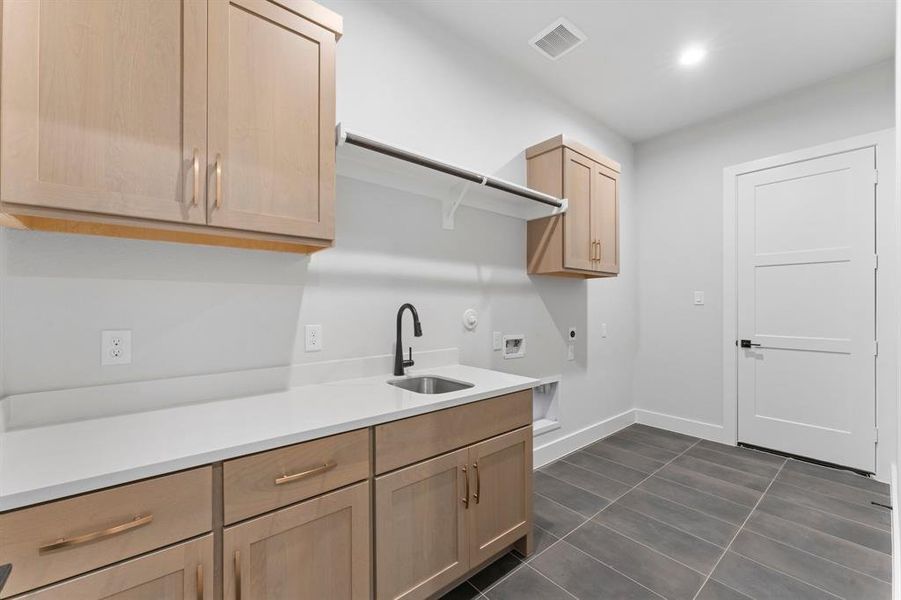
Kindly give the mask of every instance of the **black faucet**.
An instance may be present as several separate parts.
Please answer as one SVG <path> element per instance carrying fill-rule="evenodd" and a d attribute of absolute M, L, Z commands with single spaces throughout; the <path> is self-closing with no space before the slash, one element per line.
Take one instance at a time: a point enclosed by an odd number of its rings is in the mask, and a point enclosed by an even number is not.
<path fill-rule="evenodd" d="M 396 342 L 394 372 L 394 376 L 403 376 L 405 368 L 415 365 L 412 359 L 412 346 L 409 351 L 409 359 L 404 361 L 402 349 L 403 345 L 402 340 L 402 316 L 405 310 L 409 309 L 412 314 L 414 322 L 414 337 L 422 337 L 422 331 L 421 326 L 416 308 L 411 303 L 405 303 L 399 309 L 397 313 L 396 324 Z"/>

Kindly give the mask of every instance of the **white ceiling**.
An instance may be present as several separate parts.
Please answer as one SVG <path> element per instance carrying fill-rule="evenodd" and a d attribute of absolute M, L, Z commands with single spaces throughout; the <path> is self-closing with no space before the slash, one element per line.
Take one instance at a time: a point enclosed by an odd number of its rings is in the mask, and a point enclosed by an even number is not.
<path fill-rule="evenodd" d="M 470 44 L 525 71 L 529 76 L 632 140 L 643 140 L 892 57 L 894 45 L 894 2 L 890 0 L 560 0 L 448 0 L 411 2 L 422 13 L 465 38 Z M 557 61 L 549 61 L 527 43 L 540 30 L 562 15 L 585 33 L 589 40 Z M 693 69 L 682 69 L 677 65 L 679 51 L 693 41 L 705 44 L 709 51 L 706 61 Z"/>

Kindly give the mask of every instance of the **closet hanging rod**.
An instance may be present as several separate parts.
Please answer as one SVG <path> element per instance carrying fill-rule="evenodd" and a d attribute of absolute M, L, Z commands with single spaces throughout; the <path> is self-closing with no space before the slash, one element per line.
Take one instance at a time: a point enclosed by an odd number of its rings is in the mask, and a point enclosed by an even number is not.
<path fill-rule="evenodd" d="M 548 195 L 496 178 L 471 171 L 377 141 L 346 130 L 339 123 L 336 133 L 336 141 L 338 146 L 345 144 L 356 146 L 414 164 L 450 175 L 478 185 L 482 185 L 537 202 L 557 208 L 562 208 L 566 205 L 560 200 Z"/>

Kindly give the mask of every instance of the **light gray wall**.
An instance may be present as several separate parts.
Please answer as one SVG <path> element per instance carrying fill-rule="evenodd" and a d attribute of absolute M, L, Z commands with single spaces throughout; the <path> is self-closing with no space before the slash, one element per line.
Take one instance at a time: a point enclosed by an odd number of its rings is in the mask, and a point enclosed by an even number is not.
<path fill-rule="evenodd" d="M 639 347 L 636 360 L 634 391 L 637 407 L 703 423 L 722 425 L 722 271 L 723 167 L 895 126 L 893 63 L 885 62 L 725 117 L 639 144 L 636 148 L 640 243 L 639 248 Z M 706 306 L 693 306 L 693 291 L 706 291 Z"/>
<path fill-rule="evenodd" d="M 387 3 L 326 2 L 345 17 L 345 36 L 338 45 L 338 118 L 357 131 L 473 168 L 525 182 L 524 147 L 563 132 L 622 162 L 622 276 L 613 280 L 582 281 L 525 275 L 525 222 L 461 207 L 454 232 L 441 230 L 439 203 L 343 178 L 338 183 L 336 246 L 307 258 L 290 255 L 115 239 L 10 231 L 5 242 L 7 274 L 3 280 L 2 347 L 6 394 L 131 381 L 387 353 L 393 350 L 395 309 L 410 300 L 419 308 L 425 336 L 416 340 L 406 333 L 415 350 L 460 347 L 463 362 L 530 375 L 564 374 L 562 408 L 564 428 L 548 436 L 563 436 L 632 407 L 632 365 L 637 339 L 636 244 L 632 144 L 554 97 L 535 90 L 528 80 L 502 64 L 492 63 L 461 41 Z M 134 364 L 100 368 L 99 331 L 110 328 L 134 330 Z M 491 351 L 491 330 L 527 334 L 527 358 L 505 361 Z M 303 351 L 303 323 L 323 325 L 324 350 L 310 355 Z M 563 335 L 570 325 L 578 327 L 581 338 L 576 362 L 566 362 Z M 464 332 L 460 317 L 469 306 L 480 310 L 481 322 L 475 333 Z M 610 337 L 600 340 L 597 328 L 606 321 Z"/>

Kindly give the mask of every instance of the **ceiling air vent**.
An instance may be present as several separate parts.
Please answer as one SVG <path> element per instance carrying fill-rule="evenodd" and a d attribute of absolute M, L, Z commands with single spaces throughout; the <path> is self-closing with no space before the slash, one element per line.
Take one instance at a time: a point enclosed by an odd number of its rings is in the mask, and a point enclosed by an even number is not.
<path fill-rule="evenodd" d="M 552 60 L 556 60 L 568 53 L 587 39 L 584 33 L 574 26 L 571 22 L 564 18 L 560 18 L 541 31 L 530 41 L 531 45 L 543 55 Z"/>

